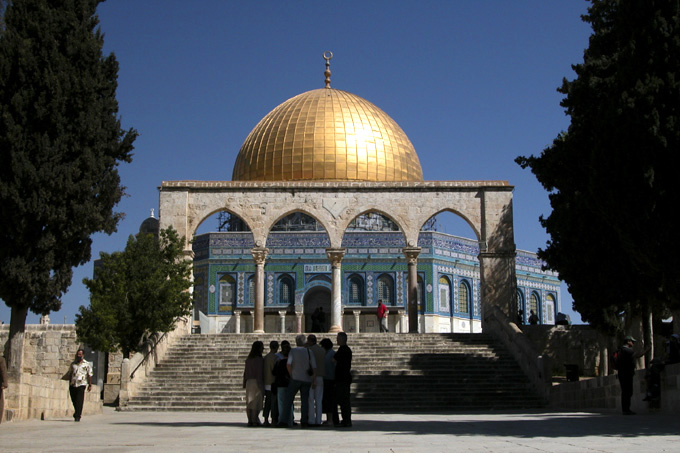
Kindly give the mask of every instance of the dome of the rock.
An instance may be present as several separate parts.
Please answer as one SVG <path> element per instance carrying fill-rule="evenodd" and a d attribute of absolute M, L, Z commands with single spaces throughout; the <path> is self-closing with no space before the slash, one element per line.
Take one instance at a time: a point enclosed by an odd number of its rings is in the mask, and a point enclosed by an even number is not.
<path fill-rule="evenodd" d="M 327 87 L 306 92 L 287 100 L 264 117 L 249 134 L 241 148 L 234 167 L 232 177 L 233 181 L 285 181 L 308 180 L 343 181 L 423 181 L 422 170 L 415 149 L 406 135 L 396 122 L 372 103 L 351 93 Z"/>

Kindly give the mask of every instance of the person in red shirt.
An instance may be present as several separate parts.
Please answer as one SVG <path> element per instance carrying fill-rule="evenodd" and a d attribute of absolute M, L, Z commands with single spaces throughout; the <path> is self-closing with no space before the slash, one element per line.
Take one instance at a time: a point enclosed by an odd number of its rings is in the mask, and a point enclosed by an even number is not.
<path fill-rule="evenodd" d="M 383 304 L 382 300 L 378 300 L 377 316 L 380 328 L 380 332 L 388 332 L 387 321 L 387 307 Z"/>

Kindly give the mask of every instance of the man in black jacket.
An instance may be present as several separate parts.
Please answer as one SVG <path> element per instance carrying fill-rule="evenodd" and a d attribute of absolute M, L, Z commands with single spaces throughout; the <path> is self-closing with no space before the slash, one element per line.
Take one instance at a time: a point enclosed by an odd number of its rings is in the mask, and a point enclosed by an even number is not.
<path fill-rule="evenodd" d="M 636 413 L 630 410 L 631 400 L 633 392 L 633 380 L 635 372 L 635 359 L 642 356 L 644 352 L 637 354 L 634 353 L 633 348 L 636 341 L 632 336 L 626 336 L 622 345 L 617 354 L 616 363 L 621 390 L 621 400 L 622 410 L 624 415 L 633 415 Z"/>
<path fill-rule="evenodd" d="M 339 427 L 352 427 L 351 416 L 350 393 L 350 388 L 352 381 L 351 369 L 352 353 L 351 349 L 347 345 L 347 335 L 344 331 L 337 334 L 337 343 L 339 347 L 335 354 L 333 359 L 336 364 L 335 375 L 336 401 L 340 406 L 342 418 L 342 422 L 337 425 Z"/>

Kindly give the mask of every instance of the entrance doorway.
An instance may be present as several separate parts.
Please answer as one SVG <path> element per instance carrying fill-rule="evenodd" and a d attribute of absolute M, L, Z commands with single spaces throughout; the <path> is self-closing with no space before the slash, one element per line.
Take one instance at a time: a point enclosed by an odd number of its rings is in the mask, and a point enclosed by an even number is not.
<path fill-rule="evenodd" d="M 323 286 L 319 286 L 309 289 L 304 297 L 303 303 L 304 305 L 304 332 L 320 333 L 327 332 L 329 328 L 331 307 L 331 290 Z"/>

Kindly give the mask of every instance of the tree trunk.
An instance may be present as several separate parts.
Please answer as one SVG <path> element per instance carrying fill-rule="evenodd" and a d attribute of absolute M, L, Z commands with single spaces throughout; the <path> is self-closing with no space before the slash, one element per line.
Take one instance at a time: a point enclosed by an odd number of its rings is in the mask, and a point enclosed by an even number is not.
<path fill-rule="evenodd" d="M 11 313 L 9 337 L 4 351 L 8 372 L 12 375 L 16 376 L 20 373 L 23 360 L 23 345 L 26 319 L 28 311 L 28 307 L 11 307 Z"/>
<path fill-rule="evenodd" d="M 644 339 L 643 317 L 638 314 L 632 317 L 629 324 L 628 331 L 625 335 L 630 335 L 634 337 L 637 342 L 635 349 L 636 355 L 639 351 L 640 345 L 640 341 Z M 639 356 L 635 361 L 636 365 L 636 369 L 644 368 L 644 360 Z"/>
<path fill-rule="evenodd" d="M 654 342 L 653 319 L 653 315 L 651 309 L 647 306 L 643 320 L 644 344 L 645 349 L 649 348 L 649 351 L 646 352 L 644 357 L 645 361 L 645 367 L 648 367 L 654 357 Z"/>

